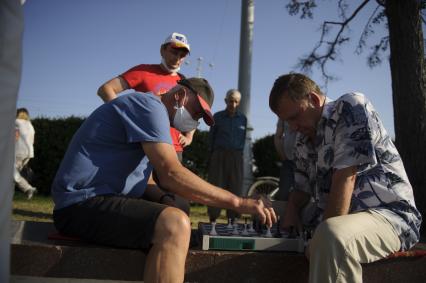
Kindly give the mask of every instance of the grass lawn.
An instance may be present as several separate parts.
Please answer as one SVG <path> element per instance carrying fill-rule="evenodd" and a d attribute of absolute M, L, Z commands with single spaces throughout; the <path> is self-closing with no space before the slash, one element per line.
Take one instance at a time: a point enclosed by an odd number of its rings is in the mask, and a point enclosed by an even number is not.
<path fill-rule="evenodd" d="M 40 195 L 36 194 L 31 200 L 27 200 L 26 195 L 16 190 L 13 201 L 13 220 L 35 221 L 46 222 L 52 222 L 53 202 L 51 197 L 49 196 Z M 192 204 L 190 213 L 192 226 L 193 228 L 197 228 L 198 222 L 209 222 L 207 214 L 207 207 L 203 205 L 196 204 Z M 219 217 L 218 222 L 227 223 L 225 210 L 222 210 L 220 218 Z"/>

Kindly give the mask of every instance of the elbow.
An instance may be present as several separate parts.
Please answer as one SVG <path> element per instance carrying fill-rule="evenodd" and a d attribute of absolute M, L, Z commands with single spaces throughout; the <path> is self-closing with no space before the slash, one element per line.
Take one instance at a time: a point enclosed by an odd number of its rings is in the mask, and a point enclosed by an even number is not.
<path fill-rule="evenodd" d="M 177 172 L 171 171 L 166 171 L 162 172 L 157 172 L 157 174 L 158 180 L 154 180 L 157 182 L 158 182 L 161 187 L 171 192 L 176 193 L 176 177 L 178 174 Z"/>
<path fill-rule="evenodd" d="M 97 95 L 101 98 L 104 99 L 105 93 L 104 87 L 106 86 L 103 85 L 99 87 L 97 91 Z"/>

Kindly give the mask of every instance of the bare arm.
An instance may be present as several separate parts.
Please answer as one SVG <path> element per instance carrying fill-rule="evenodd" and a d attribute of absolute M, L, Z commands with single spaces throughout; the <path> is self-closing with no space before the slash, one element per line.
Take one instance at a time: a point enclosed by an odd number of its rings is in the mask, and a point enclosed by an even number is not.
<path fill-rule="evenodd" d="M 331 187 L 330 192 L 325 210 L 323 219 L 325 219 L 336 216 L 345 215 L 349 212 L 352 195 L 354 189 L 356 177 L 356 166 L 351 166 L 353 167 L 349 167 L 337 170 L 333 173 L 332 179 L 332 183 Z"/>
<path fill-rule="evenodd" d="M 162 190 L 155 182 L 153 176 L 153 174 L 151 174 L 147 183 L 147 186 L 144 193 L 144 198 L 150 201 L 165 204 L 171 206 L 176 206 L 175 202 L 174 197 L 170 197 L 170 194 L 167 193 Z"/>
<path fill-rule="evenodd" d="M 161 197 L 164 193 L 157 185 L 154 180 L 152 174 L 151 174 L 147 183 L 147 186 L 144 193 L 144 196 L 147 200 L 155 202 L 159 202 L 159 201 Z"/>
<path fill-rule="evenodd" d="M 290 193 L 288 202 L 284 212 L 283 219 L 280 224 L 283 229 L 287 230 L 291 227 L 297 228 L 300 231 L 302 227 L 302 224 L 300 220 L 300 214 L 302 209 L 308 202 L 310 198 L 309 194 L 299 190 L 295 190 Z"/>
<path fill-rule="evenodd" d="M 100 86 L 97 93 L 100 98 L 105 102 L 108 102 L 116 98 L 119 93 L 125 90 L 129 89 L 129 87 L 127 83 L 123 78 L 119 77 L 116 77 L 104 83 L 101 87 Z"/>
<path fill-rule="evenodd" d="M 241 213 L 257 214 L 262 222 L 270 226 L 274 222 L 276 222 L 276 217 L 272 207 L 266 207 L 262 200 L 247 199 L 241 198 L 227 191 L 212 185 L 203 180 L 181 165 L 177 158 L 174 148 L 170 144 L 161 143 L 145 142 L 142 145 L 145 152 L 156 171 L 161 184 L 168 190 L 177 194 L 187 199 L 211 206 L 233 209 Z"/>

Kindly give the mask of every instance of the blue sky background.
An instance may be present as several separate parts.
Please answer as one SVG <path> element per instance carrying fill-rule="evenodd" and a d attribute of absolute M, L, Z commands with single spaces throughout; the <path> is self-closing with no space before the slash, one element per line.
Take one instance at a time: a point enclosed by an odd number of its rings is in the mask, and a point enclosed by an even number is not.
<path fill-rule="evenodd" d="M 216 96 L 213 112 L 224 109 L 224 95 L 228 89 L 238 87 L 238 76 L 241 0 L 184 0 L 180 1 L 112 0 L 27 0 L 24 6 L 25 26 L 24 39 L 23 72 L 17 107 L 27 107 L 32 117 L 49 117 L 86 116 L 103 103 L 96 93 L 99 86 L 109 79 L 140 63 L 160 63 L 159 49 L 166 36 L 175 31 L 186 34 L 191 45 L 191 54 L 188 58 L 189 64 L 182 67 L 181 72 L 189 77 L 197 75 L 197 58 L 202 57 L 202 76 L 209 80 L 215 91 Z M 275 131 L 276 118 L 268 108 L 268 98 L 273 82 L 279 75 L 293 71 L 299 57 L 309 52 L 319 38 L 319 25 L 324 20 L 337 20 L 337 1 L 321 0 L 312 20 L 302 20 L 295 16 L 289 16 L 286 9 L 287 0 L 254 1 L 255 8 L 252 68 L 250 122 L 254 129 L 252 137 L 256 139 Z M 371 69 L 365 64 L 368 50 L 359 56 L 355 52 L 356 45 L 366 22 L 377 5 L 375 1 L 371 1 L 350 28 L 351 41 L 342 49 L 341 59 L 327 66 L 331 72 L 340 79 L 329 84 L 326 94 L 334 99 L 347 92 L 356 90 L 365 93 L 372 101 L 389 132 L 394 136 L 390 70 L 387 59 L 381 66 Z M 382 25 L 368 41 L 373 44 L 387 32 Z M 314 69 L 311 78 L 322 84 L 319 70 Z M 202 122 L 201 129 L 209 129 Z M 359 1 L 347 1 L 358 5 Z"/>

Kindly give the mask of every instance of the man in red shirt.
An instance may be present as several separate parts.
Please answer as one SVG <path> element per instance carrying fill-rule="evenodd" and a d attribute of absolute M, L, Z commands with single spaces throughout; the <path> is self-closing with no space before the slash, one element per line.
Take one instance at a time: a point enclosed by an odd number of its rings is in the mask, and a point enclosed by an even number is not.
<path fill-rule="evenodd" d="M 180 66 L 190 51 L 190 46 L 185 35 L 174 32 L 166 38 L 160 48 L 160 52 L 162 59 L 160 64 L 141 64 L 133 67 L 127 71 L 103 84 L 98 90 L 97 94 L 101 97 L 104 102 L 109 102 L 118 96 L 118 94 L 128 89 L 133 89 L 139 92 L 151 92 L 160 96 L 165 93 L 176 85 L 178 81 L 185 77 L 179 73 Z M 182 156 L 183 148 L 191 144 L 195 130 L 182 133 L 171 126 L 170 131 L 174 147 L 180 161 L 182 161 Z M 170 196 L 157 201 L 179 207 L 189 214 L 189 204 L 175 195 L 166 195 Z M 148 190 L 155 195 L 151 195 L 147 189 L 147 196 L 150 200 L 155 201 L 157 195 L 154 190 Z M 154 180 L 150 177 L 149 185 L 155 186 Z"/>

